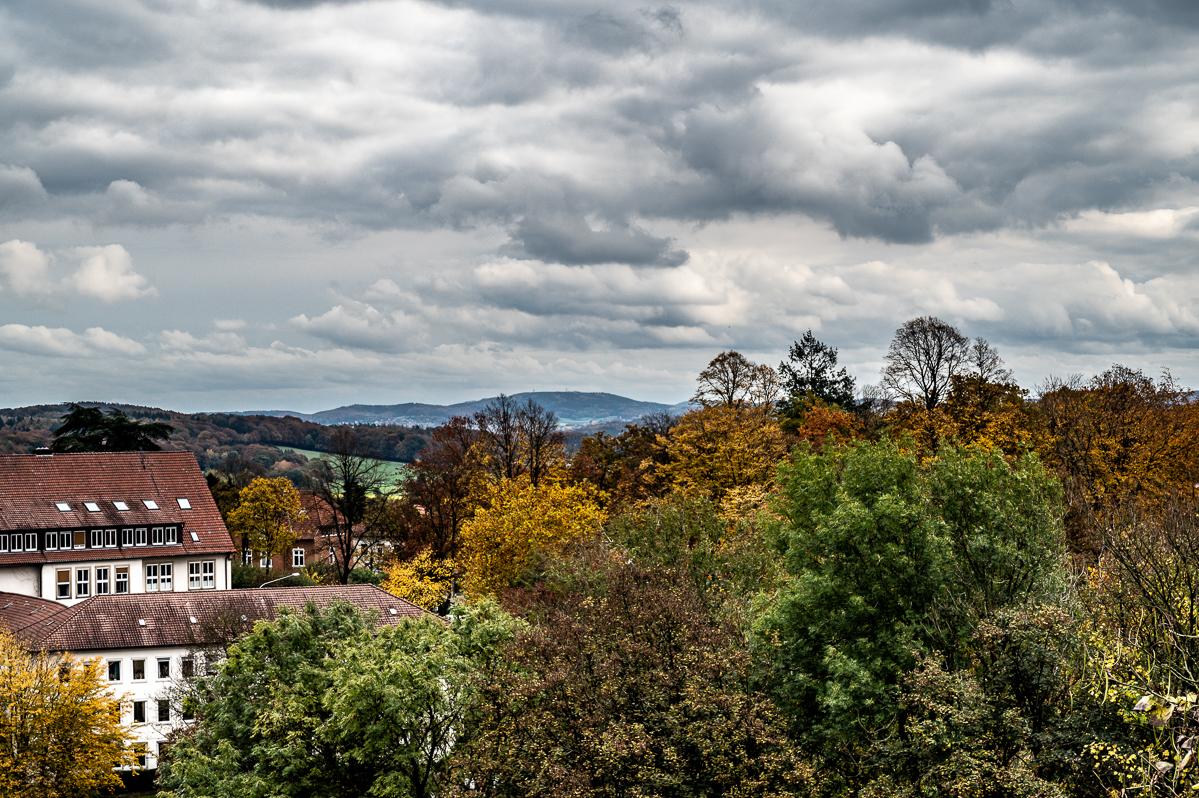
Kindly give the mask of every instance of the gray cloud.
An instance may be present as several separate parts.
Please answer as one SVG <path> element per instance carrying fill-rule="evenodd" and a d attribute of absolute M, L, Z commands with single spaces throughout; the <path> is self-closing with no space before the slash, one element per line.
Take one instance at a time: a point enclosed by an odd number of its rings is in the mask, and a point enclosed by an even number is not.
<path fill-rule="evenodd" d="M 579 387 L 670 385 L 676 397 L 710 350 L 736 346 L 770 360 L 810 326 L 853 353 L 852 366 L 870 375 L 893 329 L 909 315 L 936 313 L 1007 346 L 1019 368 L 1090 366 L 1100 357 L 1160 353 L 1189 364 L 1199 339 L 1193 303 L 1199 178 L 1196 14 L 1192 2 L 1111 0 L 882 0 L 604 5 L 520 0 L 498 3 L 123 0 L 68 4 L 9 3 L 0 12 L 0 239 L 5 241 L 0 346 L 0 387 L 24 386 L 37 353 L 51 363 L 137 357 L 154 364 L 138 390 L 252 391 L 281 396 L 331 397 L 356 385 L 382 393 L 410 369 L 423 370 L 425 389 L 450 391 L 526 378 Z M 70 371 L 49 365 L 46 384 L 80 385 Z"/>

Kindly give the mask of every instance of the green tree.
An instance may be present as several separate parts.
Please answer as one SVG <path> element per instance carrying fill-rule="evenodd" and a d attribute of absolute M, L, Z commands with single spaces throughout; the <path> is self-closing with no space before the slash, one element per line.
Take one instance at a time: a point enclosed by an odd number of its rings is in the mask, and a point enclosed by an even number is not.
<path fill-rule="evenodd" d="M 946 657 L 952 669 L 968 655 L 967 643 L 982 617 L 1042 594 L 1056 573 L 1062 543 L 1057 483 L 1030 454 L 1009 465 L 1001 453 L 943 446 L 939 457 L 923 466 L 893 443 L 856 444 L 815 454 L 801 451 L 779 470 L 783 496 L 778 508 L 787 518 L 777 541 L 791 576 L 758 620 L 757 639 L 782 705 L 790 712 L 802 741 L 837 763 L 853 763 L 875 736 L 894 733 L 902 718 L 895 690 L 903 674 L 915 668 L 918 652 Z"/>
<path fill-rule="evenodd" d="M 0 794 L 14 798 L 63 798 L 92 795 L 103 789 L 119 788 L 122 782 L 115 768 L 132 766 L 137 764 L 128 733 L 120 722 L 120 699 L 112 697 L 100 660 L 84 661 L 44 652 L 30 653 L 5 630 L 0 629 L 0 701 L 5 709 L 0 714 Z"/>
<path fill-rule="evenodd" d="M 198 686 L 197 726 L 175 743 L 159 770 L 160 795 L 180 798 L 327 798 L 368 795 L 383 798 L 420 798 L 444 794 L 449 754 L 463 729 L 473 690 L 473 674 L 492 660 L 520 626 L 489 603 L 458 611 L 449 625 L 433 618 L 406 621 L 373 634 L 372 621 L 350 605 L 335 605 L 320 611 L 311 604 L 300 614 L 285 613 L 273 623 L 259 623 L 249 635 L 231 647 L 216 676 L 203 678 Z"/>
<path fill-rule="evenodd" d="M 781 403 L 784 414 L 790 417 L 789 411 L 792 405 L 803 400 L 809 394 L 827 404 L 837 405 L 846 410 L 853 410 L 855 383 L 845 368 L 837 369 L 838 350 L 817 340 L 809 329 L 800 340 L 791 345 L 787 361 L 780 363 L 779 370 L 788 399 Z"/>
<path fill-rule="evenodd" d="M 56 452 L 139 451 L 157 451 L 162 448 L 155 440 L 168 438 L 175 428 L 164 422 L 148 422 L 140 423 L 128 418 L 123 411 L 113 408 L 107 414 L 97 407 L 83 407 L 75 403 L 68 403 L 68 412 L 62 416 L 62 424 L 52 433 L 55 439 L 51 447 Z"/>

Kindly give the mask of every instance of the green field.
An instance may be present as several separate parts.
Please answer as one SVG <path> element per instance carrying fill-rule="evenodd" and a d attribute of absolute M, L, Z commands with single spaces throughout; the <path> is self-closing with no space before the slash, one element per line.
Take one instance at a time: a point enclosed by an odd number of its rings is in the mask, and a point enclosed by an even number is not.
<path fill-rule="evenodd" d="M 407 480 L 408 475 L 408 468 L 407 464 L 393 461 L 377 461 L 382 463 L 389 479 L 397 481 Z M 327 453 L 293 447 L 288 447 L 280 446 L 279 449 L 284 452 L 293 452 L 304 455 L 310 460 L 318 459 Z"/>

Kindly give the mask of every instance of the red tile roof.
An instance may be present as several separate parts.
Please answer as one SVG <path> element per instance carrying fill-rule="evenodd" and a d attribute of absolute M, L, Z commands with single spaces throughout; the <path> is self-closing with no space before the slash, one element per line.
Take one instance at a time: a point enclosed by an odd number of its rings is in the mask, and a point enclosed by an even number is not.
<path fill-rule="evenodd" d="M 250 630 L 255 621 L 275 619 L 281 606 L 299 611 L 310 601 L 322 607 L 337 601 L 348 602 L 364 610 L 376 610 L 381 624 L 394 625 L 406 618 L 438 616 L 371 585 L 346 585 L 297 588 L 269 588 L 159 594 L 132 594 L 97 596 L 55 614 L 36 627 L 39 634 L 26 633 L 23 637 L 28 643 L 52 651 L 80 652 L 124 648 L 144 648 L 174 646 L 197 646 L 213 642 L 212 636 L 231 628 L 238 633 Z M 0 621 L 7 622 L 7 617 L 0 613 Z"/>
<path fill-rule="evenodd" d="M 19 640 L 38 640 L 46 634 L 69 614 L 69 607 L 56 602 L 14 593 L 0 592 L 0 623 L 9 629 Z"/>
<path fill-rule="evenodd" d="M 0 532 L 160 526 L 168 524 L 180 524 L 179 546 L 160 547 L 154 555 L 234 552 L 235 548 L 193 454 L 186 452 L 113 452 L 0 456 Z M 101 551 L 88 549 L 64 556 L 39 552 L 0 555 L 0 565 L 54 560 L 102 557 Z M 116 509 L 114 502 L 123 501 L 129 509 L 123 511 Z M 190 503 L 190 509 L 180 508 L 178 501 L 181 497 Z M 89 512 L 84 502 L 93 502 L 99 511 Z M 147 500 L 156 503 L 159 509 L 153 511 L 145 506 Z M 55 505 L 61 501 L 70 507 L 65 513 Z M 199 540 L 193 542 L 190 533 L 195 532 Z"/>

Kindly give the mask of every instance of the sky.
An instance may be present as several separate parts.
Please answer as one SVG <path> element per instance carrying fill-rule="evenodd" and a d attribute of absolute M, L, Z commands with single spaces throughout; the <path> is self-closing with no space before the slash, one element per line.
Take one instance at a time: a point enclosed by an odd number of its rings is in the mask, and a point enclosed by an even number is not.
<path fill-rule="evenodd" d="M 992 343 L 1025 388 L 1072 374 L 1092 375 L 1117 362 L 1199 388 L 1199 153 L 1199 5 L 1185 0 L 773 0 L 647 4 L 625 0 L 362 0 L 7 0 L 0 8 L 0 406 L 97 399 L 188 410 L 290 409 L 308 412 L 354 403 L 453 402 L 531 390 L 604 391 L 672 404 L 690 397 L 698 370 L 724 349 L 776 366 L 806 329 L 834 348 L 861 386 L 876 382 L 890 338 L 905 320 L 931 314 Z"/>

